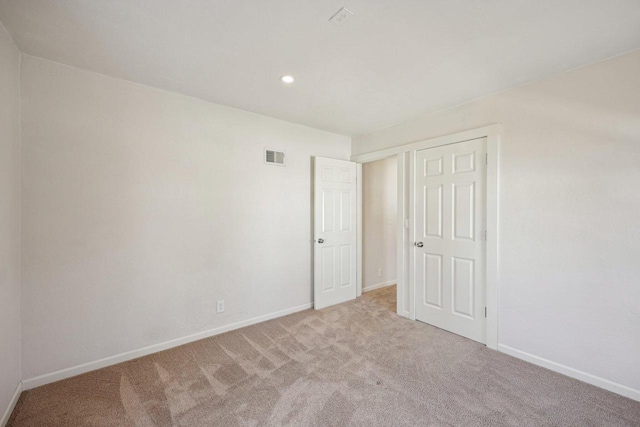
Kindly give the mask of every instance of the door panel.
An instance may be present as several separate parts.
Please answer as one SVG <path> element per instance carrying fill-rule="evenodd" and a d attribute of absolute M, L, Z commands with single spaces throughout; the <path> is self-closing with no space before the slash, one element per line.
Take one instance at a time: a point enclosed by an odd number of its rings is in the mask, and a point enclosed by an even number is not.
<path fill-rule="evenodd" d="M 425 204 L 424 209 L 429 214 L 424 216 L 425 223 L 424 227 L 426 236 L 437 237 L 442 237 L 442 218 L 443 214 L 442 209 L 443 208 L 442 201 L 442 185 L 432 187 L 424 186 L 425 195 L 424 200 Z"/>
<path fill-rule="evenodd" d="M 340 194 L 340 232 L 349 232 L 354 224 L 352 223 L 351 216 L 351 202 L 352 194 L 347 191 L 342 191 Z"/>
<path fill-rule="evenodd" d="M 356 164 L 346 161 L 316 157 L 314 161 L 315 168 L 314 177 L 314 307 L 318 309 L 356 298 Z"/>
<path fill-rule="evenodd" d="M 351 272 L 351 249 L 350 245 L 340 245 L 340 287 L 349 286 L 351 282 L 350 278 Z"/>
<path fill-rule="evenodd" d="M 474 260 L 452 257 L 453 266 L 452 271 L 453 313 L 460 315 L 465 315 L 473 319 L 474 315 Z"/>
<path fill-rule="evenodd" d="M 334 196 L 333 191 L 322 191 L 322 232 L 333 232 L 333 223 L 334 217 L 333 213 L 334 207 L 333 208 Z"/>
<path fill-rule="evenodd" d="M 329 291 L 335 289 L 334 280 L 334 273 L 333 275 L 334 267 L 334 247 L 324 247 L 319 250 L 321 250 L 321 256 L 322 268 L 321 266 L 322 275 L 321 282 L 323 291 Z"/>
<path fill-rule="evenodd" d="M 416 197 L 415 228 L 416 243 L 423 245 L 414 247 L 415 259 L 416 319 L 480 342 L 485 342 L 485 320 L 484 316 L 485 296 L 485 244 L 484 240 L 485 220 L 485 138 L 435 148 L 416 151 Z"/>
<path fill-rule="evenodd" d="M 453 196 L 452 200 L 453 206 L 453 239 L 459 239 L 474 240 L 474 235 L 475 213 L 474 209 L 475 195 L 475 182 L 468 182 L 470 183 L 452 184 L 453 192 Z"/>
<path fill-rule="evenodd" d="M 424 294 L 425 298 L 423 303 L 440 309 L 442 308 L 442 256 L 437 254 L 432 254 L 424 253 L 425 290 Z"/>

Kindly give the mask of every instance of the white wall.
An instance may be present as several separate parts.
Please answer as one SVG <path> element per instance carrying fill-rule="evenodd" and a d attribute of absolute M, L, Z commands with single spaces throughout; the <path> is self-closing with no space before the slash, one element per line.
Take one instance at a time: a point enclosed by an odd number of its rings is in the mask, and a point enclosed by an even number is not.
<path fill-rule="evenodd" d="M 0 22 L 0 426 L 4 414 L 21 379 L 20 374 L 20 187 L 20 54 L 4 27 Z"/>
<path fill-rule="evenodd" d="M 25 57 L 23 67 L 23 183 L 22 188 L 23 378 L 28 378 L 264 314 L 311 302 L 310 155 L 347 158 L 350 139 L 33 58 Z M 499 122 L 505 130 L 501 152 L 500 344 L 640 391 L 640 328 L 639 324 L 640 194 L 633 184 L 640 181 L 640 50 L 626 55 L 354 139 L 353 155 Z M 18 86 L 11 83 L 18 73 L 19 55 L 3 31 L 0 37 L 0 108 L 10 111 L 0 116 L 2 193 L 1 242 L 0 345 L 10 349 L 19 341 L 18 234 L 18 169 L 19 143 Z M 19 350 L 0 353 L 0 399 L 7 399 L 19 378 Z M 283 148 L 288 154 L 287 168 L 263 166 L 263 147 Z M 215 315 L 215 300 L 225 298 L 227 313 Z"/>
<path fill-rule="evenodd" d="M 23 112 L 23 375 L 25 379 L 187 335 L 311 302 L 311 155 L 348 159 L 351 139 L 340 136 L 26 56 L 22 70 Z M 264 147 L 286 150 L 287 167 L 263 165 Z M 226 299 L 226 313 L 215 314 L 217 299 Z"/>
<path fill-rule="evenodd" d="M 363 164 L 363 248 L 362 252 L 363 262 L 363 292 L 382 285 L 395 283 L 397 276 L 396 269 L 397 259 L 396 248 L 397 232 L 396 228 L 397 198 L 397 161 L 395 157 Z"/>
<path fill-rule="evenodd" d="M 499 329 L 499 341 L 504 350 L 515 349 L 640 391 L 640 190 L 640 54 L 638 50 L 615 59 L 588 66 L 535 83 L 353 139 L 353 153 L 358 154 L 502 122 L 504 131 L 500 152 Z"/>

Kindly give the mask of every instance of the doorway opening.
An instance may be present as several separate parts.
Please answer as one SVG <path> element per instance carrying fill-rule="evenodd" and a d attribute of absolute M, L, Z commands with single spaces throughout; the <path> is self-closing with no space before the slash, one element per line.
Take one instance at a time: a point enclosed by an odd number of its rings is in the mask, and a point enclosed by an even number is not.
<path fill-rule="evenodd" d="M 397 311 L 398 276 L 397 255 L 398 240 L 397 215 L 398 206 L 397 156 L 362 164 L 362 272 L 362 298 L 367 298 L 393 312 Z"/>
<path fill-rule="evenodd" d="M 439 305 L 451 312 L 447 320 L 453 324 L 452 332 L 483 342 L 491 349 L 498 349 L 498 251 L 499 229 L 498 212 L 499 152 L 501 124 L 487 126 L 352 156 L 351 161 L 359 163 L 359 169 L 368 163 L 391 157 L 396 158 L 397 170 L 397 315 L 434 324 L 425 312 L 417 315 L 417 305 Z M 473 321 L 482 333 L 474 334 L 455 324 L 458 317 Z M 358 215 L 358 254 L 363 253 L 361 224 L 364 218 Z M 363 259 L 358 259 L 358 290 L 362 289 Z M 441 157 L 429 158 L 436 152 L 428 149 L 445 147 Z M 449 190 L 450 205 L 444 203 L 445 185 Z M 445 246 L 439 254 L 437 245 L 441 240 Z M 451 220 L 448 226 L 444 223 L 445 216 Z M 444 296 L 445 285 L 451 293 Z M 451 262 L 445 266 L 446 255 Z M 450 329 L 445 325 L 440 324 L 441 329 Z M 441 178 L 447 182 L 436 182 Z M 359 185 L 358 194 L 363 192 Z M 359 199 L 358 208 L 363 205 Z"/>
<path fill-rule="evenodd" d="M 392 280 L 384 281 L 384 267 L 372 263 L 371 251 L 381 251 L 368 239 L 364 238 L 364 182 L 367 181 L 367 193 L 381 186 L 372 185 L 362 172 L 368 164 L 385 159 L 396 164 L 396 175 L 389 174 L 384 182 L 396 188 L 395 243 L 396 314 L 414 320 L 420 320 L 484 343 L 490 348 L 498 349 L 498 174 L 498 157 L 501 125 L 491 125 L 480 128 L 354 156 L 348 161 L 316 157 L 314 161 L 314 308 L 319 309 L 361 297 L 363 290 L 384 289 L 393 285 Z M 419 303 L 423 309 L 446 309 L 446 319 L 431 319 L 434 311 L 417 313 Z M 383 250 L 393 246 L 381 242 Z M 459 319 L 471 321 L 463 325 Z"/>

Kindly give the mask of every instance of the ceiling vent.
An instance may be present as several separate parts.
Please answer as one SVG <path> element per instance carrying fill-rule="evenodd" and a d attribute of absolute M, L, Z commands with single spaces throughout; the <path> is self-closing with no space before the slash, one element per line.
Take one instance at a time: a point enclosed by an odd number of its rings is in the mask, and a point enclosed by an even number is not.
<path fill-rule="evenodd" d="M 341 25 L 347 20 L 353 16 L 353 12 L 352 12 L 348 9 L 345 7 L 343 7 L 330 18 L 329 21 L 336 25 Z"/>
<path fill-rule="evenodd" d="M 266 164 L 278 165 L 283 166 L 285 165 L 285 153 L 280 151 L 265 149 L 265 153 L 264 160 Z"/>

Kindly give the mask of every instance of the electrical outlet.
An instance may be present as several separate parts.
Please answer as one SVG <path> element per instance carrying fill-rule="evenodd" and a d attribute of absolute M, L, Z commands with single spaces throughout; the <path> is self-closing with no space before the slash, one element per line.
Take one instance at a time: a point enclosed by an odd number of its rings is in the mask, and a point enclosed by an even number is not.
<path fill-rule="evenodd" d="M 225 300 L 218 300 L 217 303 L 217 313 L 223 313 L 225 310 Z"/>
<path fill-rule="evenodd" d="M 378 276 L 379 278 L 382 277 L 382 268 L 379 268 L 378 271 Z"/>

